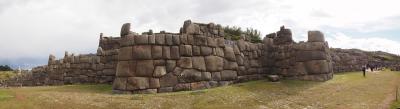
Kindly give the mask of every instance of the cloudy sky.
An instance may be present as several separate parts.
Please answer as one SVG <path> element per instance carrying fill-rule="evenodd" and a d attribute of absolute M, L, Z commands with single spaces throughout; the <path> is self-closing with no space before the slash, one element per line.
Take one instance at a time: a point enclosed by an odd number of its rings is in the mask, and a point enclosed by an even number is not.
<path fill-rule="evenodd" d="M 296 41 L 306 40 L 306 34 L 307 30 L 319 30 L 324 33 L 331 47 L 348 48 L 357 48 L 365 50 L 379 50 L 393 53 L 400 54 L 400 10 L 398 0 L 247 0 L 243 1 L 221 0 L 176 0 L 172 1 L 162 0 L 43 0 L 0 0 L 0 64 L 25 65 L 47 64 L 48 54 L 52 53 L 59 57 L 63 56 L 64 51 L 69 51 L 75 53 L 94 53 L 98 47 L 99 32 L 109 36 L 118 36 L 122 24 L 127 22 L 132 23 L 132 31 L 140 33 L 149 29 L 156 31 L 165 30 L 171 32 L 178 32 L 184 20 L 190 19 L 195 22 L 201 22 L 205 23 L 212 22 L 224 25 L 231 25 L 243 27 L 252 27 L 261 30 L 264 35 L 278 30 L 281 25 L 291 28 Z"/>

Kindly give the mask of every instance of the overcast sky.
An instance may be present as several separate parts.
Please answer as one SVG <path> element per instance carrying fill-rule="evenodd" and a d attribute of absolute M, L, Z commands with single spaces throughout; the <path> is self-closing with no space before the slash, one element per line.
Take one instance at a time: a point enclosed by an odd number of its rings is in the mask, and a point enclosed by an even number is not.
<path fill-rule="evenodd" d="M 98 45 L 99 33 L 103 33 L 109 36 L 118 36 L 122 24 L 128 22 L 132 24 L 132 31 L 140 33 L 149 29 L 156 31 L 165 30 L 169 32 L 178 32 L 184 20 L 190 19 L 195 22 L 199 22 L 206 23 L 213 22 L 218 24 L 239 26 L 244 28 L 251 27 L 261 30 L 263 35 L 277 31 L 281 25 L 291 28 L 296 41 L 306 40 L 306 34 L 307 30 L 319 30 L 323 32 L 331 47 L 348 48 L 357 48 L 365 50 L 377 50 L 386 51 L 400 55 L 400 8 L 398 0 L 247 0 L 243 1 L 221 0 L 175 0 L 173 1 L 161 0 L 44 0 L 0 0 L 0 64 L 29 65 L 46 64 L 49 53 L 55 54 L 58 58 L 63 56 L 65 50 L 75 53 L 95 53 Z"/>

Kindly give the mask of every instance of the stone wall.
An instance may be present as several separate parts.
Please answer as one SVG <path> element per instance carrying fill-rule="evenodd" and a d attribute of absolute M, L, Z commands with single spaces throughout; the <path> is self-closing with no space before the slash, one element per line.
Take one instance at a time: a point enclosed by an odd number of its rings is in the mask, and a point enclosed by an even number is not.
<path fill-rule="evenodd" d="M 63 58 L 57 60 L 53 54 L 49 56 L 48 64 L 43 66 L 39 66 L 34 68 L 29 72 L 11 79 L 5 82 L 9 86 L 31 86 L 54 85 L 75 84 L 90 83 L 95 84 L 99 83 L 104 84 L 110 84 L 114 81 L 116 66 L 117 66 L 119 47 L 120 37 L 105 37 L 101 33 L 99 43 L 99 47 L 96 54 L 84 54 L 78 55 L 70 54 L 66 51 Z"/>
<path fill-rule="evenodd" d="M 332 67 L 328 45 L 325 41 L 322 33 L 318 31 L 309 31 L 309 42 L 295 43 L 293 42 L 290 30 L 283 27 L 274 36 L 265 38 L 263 43 L 251 43 L 243 40 L 233 41 L 224 39 L 224 32 L 221 26 L 212 23 L 208 24 L 193 23 L 190 21 L 185 21 L 180 33 L 157 33 L 148 35 L 126 34 L 122 34 L 121 45 L 120 51 L 118 57 L 118 61 L 116 77 L 113 84 L 114 91 L 122 93 L 152 93 L 202 89 L 263 78 L 269 75 L 275 74 L 285 78 L 308 80 L 324 81 L 332 78 Z M 121 33 L 131 33 L 129 32 L 122 32 L 129 30 L 125 24 Z"/>
<path fill-rule="evenodd" d="M 18 85 L 22 84 L 27 85 L 55 85 L 89 83 L 112 83 L 114 91 L 118 93 L 153 93 L 203 89 L 254 80 L 262 79 L 268 77 L 279 77 L 285 79 L 290 79 L 320 81 L 325 81 L 332 78 L 333 70 L 331 55 L 327 42 L 325 42 L 323 34 L 318 31 L 308 31 L 308 41 L 297 43 L 293 41 L 291 30 L 283 27 L 276 33 L 272 33 L 266 36 L 262 43 L 253 43 L 240 39 L 236 41 L 228 40 L 224 40 L 225 32 L 221 26 L 211 23 L 207 24 L 193 23 L 189 20 L 184 22 L 184 24 L 179 33 L 168 33 L 164 32 L 156 33 L 148 33 L 141 35 L 131 32 L 129 23 L 124 24 L 121 29 L 121 37 L 107 37 L 100 34 L 99 47 L 96 54 L 74 55 L 66 52 L 64 58 L 58 60 L 52 55 L 49 56 L 49 61 L 48 65 L 34 68 L 30 73 L 16 79 L 16 81 L 10 81 L 9 85 L 14 84 Z"/>

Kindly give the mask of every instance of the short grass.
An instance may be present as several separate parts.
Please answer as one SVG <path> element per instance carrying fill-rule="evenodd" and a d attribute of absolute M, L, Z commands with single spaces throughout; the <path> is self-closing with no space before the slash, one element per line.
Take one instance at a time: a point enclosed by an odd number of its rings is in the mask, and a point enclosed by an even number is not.
<path fill-rule="evenodd" d="M 6 80 L 15 76 L 16 76 L 16 73 L 13 71 L 0 71 L 0 80 Z"/>
<path fill-rule="evenodd" d="M 335 74 L 334 78 L 326 82 L 314 82 L 306 81 L 286 80 L 279 82 L 269 82 L 265 80 L 255 81 L 204 90 L 154 94 L 128 95 L 119 95 L 111 94 L 111 85 L 77 85 L 55 86 L 28 87 L 18 88 L 0 89 L 0 109 L 72 109 L 78 108 L 89 109 L 95 108 L 108 109 L 126 109 L 147 108 L 151 109 L 158 108 L 169 108 L 186 109 L 190 108 L 213 109 L 271 109 L 301 109 L 305 108 L 344 109 L 366 109 L 389 108 L 394 99 L 395 89 L 400 83 L 400 72 L 381 71 L 381 72 L 368 73 L 366 78 L 362 77 L 361 72 L 354 72 Z M 397 107 L 393 103 L 392 108 Z"/>

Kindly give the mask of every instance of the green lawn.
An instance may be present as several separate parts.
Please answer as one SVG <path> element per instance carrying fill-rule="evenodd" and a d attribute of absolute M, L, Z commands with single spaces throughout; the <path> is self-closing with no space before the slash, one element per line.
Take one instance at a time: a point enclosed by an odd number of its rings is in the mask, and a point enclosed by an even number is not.
<path fill-rule="evenodd" d="M 130 95 L 115 95 L 111 94 L 111 85 L 78 85 L 31 87 L 0 89 L 0 109 L 61 109 L 82 108 L 86 109 L 97 108 L 111 109 L 120 108 L 124 109 L 149 108 L 172 108 L 185 109 L 189 108 L 216 109 L 229 109 L 233 108 L 250 109 L 301 109 L 306 108 L 343 109 L 366 109 L 389 108 L 395 98 L 395 89 L 400 83 L 400 72 L 381 71 L 383 72 L 368 73 L 366 78 L 362 77 L 361 72 L 355 72 L 336 74 L 333 79 L 326 82 L 316 82 L 304 81 L 286 80 L 274 83 L 264 80 L 248 82 L 234 85 L 204 90 L 154 94 Z M 394 103 L 391 108 L 396 108 Z"/>

